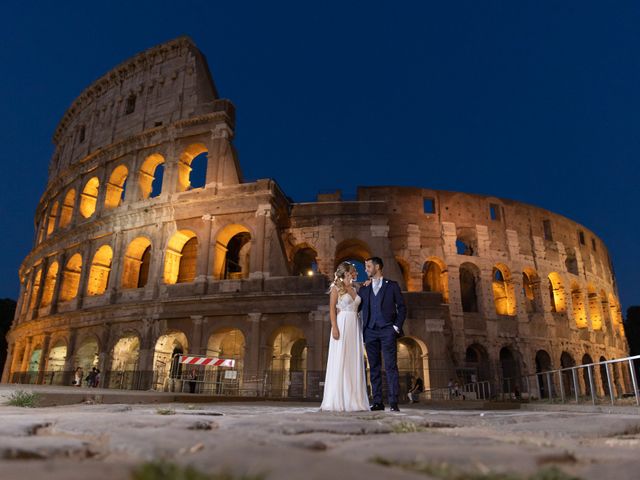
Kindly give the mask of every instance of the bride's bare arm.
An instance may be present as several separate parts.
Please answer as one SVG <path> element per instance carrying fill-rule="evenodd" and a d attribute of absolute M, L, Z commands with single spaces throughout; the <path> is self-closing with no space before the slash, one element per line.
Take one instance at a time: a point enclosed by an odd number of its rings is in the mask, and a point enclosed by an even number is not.
<path fill-rule="evenodd" d="M 340 334 L 337 323 L 337 309 L 336 307 L 338 298 L 338 294 L 337 289 L 333 287 L 330 292 L 330 312 L 331 330 L 331 334 L 334 339 L 339 340 Z"/>

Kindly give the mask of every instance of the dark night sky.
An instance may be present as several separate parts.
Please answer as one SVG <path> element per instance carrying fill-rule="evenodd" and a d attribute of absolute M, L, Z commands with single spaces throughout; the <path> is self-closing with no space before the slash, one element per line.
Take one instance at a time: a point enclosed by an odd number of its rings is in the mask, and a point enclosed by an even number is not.
<path fill-rule="evenodd" d="M 577 221 L 596 232 L 609 247 L 616 270 L 623 308 L 640 303 L 638 272 L 640 256 L 637 206 L 640 110 L 640 5 L 636 2 L 546 1 L 474 1 L 462 2 L 361 2 L 360 7 L 342 2 L 219 2 L 209 1 L 99 2 L 100 7 L 81 2 L 20 2 L 0 9 L 0 134 L 2 166 L 0 207 L 4 234 L 0 236 L 0 297 L 18 296 L 17 268 L 33 243 L 33 214 L 45 185 L 54 129 L 71 101 L 95 79 L 138 52 L 181 35 L 189 35 L 207 57 L 220 94 L 236 103 L 238 115 L 236 142 L 245 179 L 275 178 L 287 194 L 297 201 L 313 200 L 317 192 L 340 188 L 352 194 L 358 185 L 393 184 L 491 194 L 544 207 Z"/>

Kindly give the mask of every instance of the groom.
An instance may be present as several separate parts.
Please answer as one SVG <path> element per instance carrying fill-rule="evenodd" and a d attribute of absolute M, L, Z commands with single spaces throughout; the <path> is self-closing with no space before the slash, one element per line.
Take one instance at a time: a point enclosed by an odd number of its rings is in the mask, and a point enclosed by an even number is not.
<path fill-rule="evenodd" d="M 406 315 L 406 309 L 399 284 L 382 276 L 383 262 L 380 257 L 371 257 L 365 261 L 365 268 L 370 281 L 359 289 L 358 293 L 362 300 L 360 306 L 362 312 L 364 340 L 370 369 L 370 378 L 372 386 L 373 400 L 372 411 L 384 410 L 384 405 L 382 401 L 381 356 L 384 358 L 385 369 L 388 387 L 388 397 L 391 411 L 399 411 L 398 404 L 399 382 L 397 363 L 397 338 L 403 335 L 402 328 Z"/>

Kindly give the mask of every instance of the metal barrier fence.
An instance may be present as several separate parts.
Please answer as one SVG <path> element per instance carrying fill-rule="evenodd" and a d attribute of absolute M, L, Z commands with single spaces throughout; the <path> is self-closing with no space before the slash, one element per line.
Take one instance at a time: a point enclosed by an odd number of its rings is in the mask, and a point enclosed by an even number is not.
<path fill-rule="evenodd" d="M 217 396 L 255 397 L 277 399 L 303 399 L 320 401 L 323 397 L 325 374 L 325 370 L 306 370 L 294 371 L 279 369 L 272 369 L 260 372 L 253 372 L 224 367 L 182 368 L 177 375 L 171 376 L 167 371 L 153 371 L 127 370 L 102 372 L 98 387 L 125 390 L 147 390 L 188 393 Z M 36 372 L 14 372 L 11 377 L 11 382 L 19 384 L 73 385 L 74 371 Z M 413 372 L 400 370 L 399 375 L 399 391 L 400 401 L 408 400 L 407 394 L 415 381 Z M 387 394 L 386 375 L 382 374 L 383 394 Z M 84 377 L 81 386 L 88 386 Z"/>
<path fill-rule="evenodd" d="M 420 397 L 435 400 L 446 400 L 459 398 L 485 400 L 538 400 L 554 402 L 590 402 L 595 405 L 604 401 L 613 405 L 627 399 L 635 399 L 635 404 L 640 406 L 640 390 L 638 382 L 640 359 L 640 355 L 574 366 L 511 378 L 499 378 L 496 383 L 486 380 L 462 384 L 458 388 L 458 395 L 449 387 L 438 387 L 425 390 Z M 108 371 L 101 374 L 98 387 L 116 389 L 168 391 L 218 396 L 240 396 L 280 399 L 289 398 L 321 401 L 323 395 L 325 371 L 272 369 L 259 372 L 253 372 L 223 367 L 204 367 L 194 370 L 182 369 L 179 375 L 171 376 L 165 372 L 132 370 Z M 20 384 L 73 385 L 74 371 L 13 372 L 10 382 Z M 400 386 L 400 401 L 405 401 L 412 384 L 414 371 L 399 371 Z M 448 372 L 444 370 L 429 371 L 431 378 L 448 379 Z M 383 373 L 383 392 L 387 392 L 386 377 Z M 83 377 L 82 386 L 87 384 Z"/>
<path fill-rule="evenodd" d="M 478 381 L 480 382 L 467 383 L 460 386 L 455 386 L 440 387 L 426 390 L 421 394 L 421 398 L 432 400 L 490 400 L 492 397 L 492 389 L 491 382 L 487 381 Z"/>
<path fill-rule="evenodd" d="M 638 372 L 640 365 L 640 355 L 623 358 L 597 362 L 541 372 L 521 377 L 519 383 L 526 391 L 528 399 L 533 400 L 547 399 L 552 402 L 558 401 L 565 403 L 570 401 L 575 403 L 590 402 L 595 405 L 603 400 L 613 405 L 625 398 L 634 398 L 636 405 L 640 406 L 640 391 L 638 383 Z M 600 386 L 596 382 L 596 372 L 600 377 Z"/>

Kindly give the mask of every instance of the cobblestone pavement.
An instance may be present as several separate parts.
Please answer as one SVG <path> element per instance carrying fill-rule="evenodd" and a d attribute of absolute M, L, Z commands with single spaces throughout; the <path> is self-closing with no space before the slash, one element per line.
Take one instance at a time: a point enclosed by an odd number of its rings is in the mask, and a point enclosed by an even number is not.
<path fill-rule="evenodd" d="M 331 413 L 319 412 L 318 405 L 268 402 L 199 404 L 173 403 L 151 405 L 129 404 L 83 404 L 41 408 L 0 406 L 0 478 L 4 480 L 45 478 L 71 480 L 131 479 L 133 471 L 143 463 L 162 460 L 195 468 L 204 473 L 228 472 L 229 478 L 258 477 L 273 479 L 307 479 L 438 478 L 448 480 L 468 478 L 474 473 L 490 480 L 508 471 L 518 479 L 527 479 L 538 472 L 559 469 L 567 475 L 559 478 L 610 479 L 637 479 L 640 471 L 640 415 L 552 411 L 505 411 L 433 410 L 420 406 L 405 406 L 400 413 L 385 412 Z"/>

